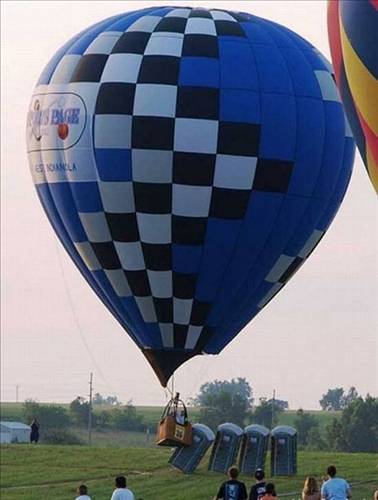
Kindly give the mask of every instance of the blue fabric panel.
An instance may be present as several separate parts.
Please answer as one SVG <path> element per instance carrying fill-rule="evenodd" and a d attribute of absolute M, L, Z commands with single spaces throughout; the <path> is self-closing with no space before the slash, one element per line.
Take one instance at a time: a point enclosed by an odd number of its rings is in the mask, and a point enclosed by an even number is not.
<path fill-rule="evenodd" d="M 315 196 L 330 198 L 332 194 L 337 181 L 342 164 L 344 147 L 345 141 L 344 137 L 345 125 L 345 120 L 342 107 L 338 102 L 324 101 L 325 118 L 327 131 L 326 130 L 322 167 L 320 170 L 319 175 L 314 193 Z"/>
<path fill-rule="evenodd" d="M 97 283 L 92 274 L 85 265 L 72 242 L 56 209 L 50 193 L 49 184 L 36 184 L 37 193 L 45 210 L 47 216 L 54 229 L 57 236 L 87 282 L 109 310 L 122 325 L 124 323 L 123 319 L 111 302 L 103 293 L 100 287 Z"/>
<path fill-rule="evenodd" d="M 52 75 L 56 68 L 59 62 L 66 53 L 67 51 L 76 41 L 80 39 L 82 35 L 91 29 L 93 27 L 84 30 L 72 38 L 61 47 L 53 56 L 45 67 L 38 80 L 37 85 L 48 84 Z"/>
<path fill-rule="evenodd" d="M 180 62 L 179 81 L 179 85 L 213 87 L 218 88 L 220 79 L 219 74 L 219 60 L 214 58 L 204 57 L 182 57 Z"/>
<path fill-rule="evenodd" d="M 312 233 L 318 226 L 319 221 L 324 213 L 324 200 L 319 198 L 311 198 L 307 208 L 291 239 L 286 246 L 283 252 L 284 253 L 291 256 L 296 256 L 300 251 Z"/>
<path fill-rule="evenodd" d="M 260 123 L 261 118 L 260 105 L 260 94 L 257 92 L 249 90 L 233 89 L 221 89 L 220 94 L 220 120 L 223 121 L 238 122 L 253 123 L 257 124 Z"/>
<path fill-rule="evenodd" d="M 150 324 L 144 322 L 142 318 L 134 297 L 130 296 L 131 297 L 124 297 L 119 299 L 124 309 L 128 313 L 132 325 L 138 327 L 138 344 L 143 347 L 161 348 L 161 337 L 160 332 L 158 329 L 158 325 L 154 323 Z"/>
<path fill-rule="evenodd" d="M 340 15 L 342 23 L 348 38 L 354 50 L 360 59 L 362 63 L 375 78 L 378 78 L 378 59 L 377 55 L 378 39 L 378 31 L 377 27 L 378 19 L 378 13 L 370 1 L 353 0 L 355 1 L 340 2 Z"/>
<path fill-rule="evenodd" d="M 293 94 L 293 87 L 290 75 L 287 68 L 285 60 L 277 47 L 270 45 L 255 45 L 251 46 L 256 59 L 258 76 L 259 78 L 260 91 L 264 93 L 271 92 L 278 92 L 288 94 Z"/>
<path fill-rule="evenodd" d="M 72 241 L 77 242 L 87 241 L 87 237 L 77 213 L 77 209 L 72 194 L 71 188 L 69 182 L 61 182 L 59 183 L 53 183 L 49 184 L 51 196 L 55 205 L 57 211 Z"/>
<path fill-rule="evenodd" d="M 248 273 L 263 251 L 267 239 L 270 234 L 272 228 L 283 201 L 284 195 L 277 193 L 270 193 L 253 191 L 251 196 L 247 211 L 242 225 L 235 250 L 216 302 L 207 319 L 207 324 L 211 326 L 216 326 L 222 323 L 224 318 L 232 314 L 233 303 L 238 301 L 242 298 L 243 292 L 243 287 L 248 277 Z"/>
<path fill-rule="evenodd" d="M 325 126 L 325 120 L 324 105 L 323 101 L 308 98 L 300 97 L 296 99 L 297 113 L 297 142 L 295 164 L 292 174 L 288 192 L 291 194 L 295 194 L 303 196 L 311 196 L 314 190 L 321 166 L 324 146 Z"/>
<path fill-rule="evenodd" d="M 235 42 L 219 39 L 219 49 L 221 80 L 221 88 L 242 89 L 248 89 L 258 91 L 258 78 L 256 68 L 256 64 L 249 44 L 245 42 Z"/>
<path fill-rule="evenodd" d="M 353 138 L 349 137 L 345 137 L 344 151 L 343 164 L 335 190 L 334 196 L 336 196 L 341 202 L 344 197 L 352 174 L 354 162 L 355 152 L 355 144 Z"/>
<path fill-rule="evenodd" d="M 93 40 L 108 27 L 110 26 L 119 19 L 121 19 L 125 14 L 121 14 L 107 19 L 93 26 L 88 30 L 67 50 L 66 54 L 73 54 L 82 55 L 88 47 Z"/>
<path fill-rule="evenodd" d="M 194 274 L 199 272 L 201 261 L 203 247 L 199 245 L 185 245 L 173 244 L 172 249 L 172 270 L 176 272 Z"/>
<path fill-rule="evenodd" d="M 260 24 L 260 19 L 256 22 L 242 22 L 241 24 L 245 33 L 251 44 L 263 44 L 276 45 L 270 34 L 266 31 L 265 27 Z"/>
<path fill-rule="evenodd" d="M 131 149 L 118 149 L 96 148 L 95 150 L 96 162 L 99 176 L 102 181 L 132 181 L 131 155 Z"/>
<path fill-rule="evenodd" d="M 318 81 L 311 66 L 302 51 L 298 49 L 286 49 L 281 51 L 282 54 L 285 60 L 291 76 L 294 89 L 296 96 L 301 96 L 312 97 L 322 99 L 322 96 Z"/>
<path fill-rule="evenodd" d="M 267 159 L 277 159 L 291 161 L 295 160 L 295 153 L 297 133 L 296 114 L 297 114 L 296 107 L 295 98 L 291 96 L 276 94 L 264 94 L 261 95 L 261 137 L 259 151 L 259 157 Z"/>
<path fill-rule="evenodd" d="M 117 19 L 113 23 L 103 30 L 104 32 L 109 31 L 126 31 L 129 26 L 135 22 L 135 21 L 141 17 L 151 13 L 156 10 L 156 7 L 150 7 L 144 9 L 128 12 L 120 16 L 117 16 Z"/>
<path fill-rule="evenodd" d="M 325 64 L 324 60 L 320 58 L 316 50 L 314 49 L 312 50 L 304 50 L 303 53 L 309 63 L 314 70 L 325 70 L 329 71 L 329 67 Z"/>
<path fill-rule="evenodd" d="M 284 26 L 273 23 L 273 25 L 283 33 L 287 35 L 287 36 L 293 44 L 293 46 L 294 46 L 304 51 L 309 50 L 313 51 L 314 48 L 313 45 L 291 30 Z"/>
<path fill-rule="evenodd" d="M 126 329 L 128 333 L 133 339 L 133 340 L 139 344 L 140 334 L 138 333 L 143 331 L 143 325 L 135 321 L 135 317 L 131 315 L 129 311 L 125 309 L 121 298 L 116 295 L 104 271 L 102 270 L 98 270 L 92 272 L 93 277 L 95 278 L 98 284 L 101 288 L 101 292 L 103 296 L 107 297 L 110 302 L 112 303 L 118 314 L 122 318 L 121 325 Z"/>
<path fill-rule="evenodd" d="M 200 274 L 198 279 L 195 296 L 199 300 L 205 302 L 212 302 L 218 292 L 220 286 L 229 261 L 235 249 L 235 244 L 241 225 L 241 220 L 230 220 L 209 218 L 208 223 Z"/>
<path fill-rule="evenodd" d="M 71 182 L 70 185 L 71 185 L 72 193 L 74 199 L 77 207 L 77 211 L 82 212 L 98 212 L 103 211 L 103 207 L 101 198 L 97 182 Z"/>
<path fill-rule="evenodd" d="M 261 24 L 272 39 L 277 47 L 284 48 L 295 48 L 295 43 L 290 35 L 290 30 L 285 31 L 281 29 L 281 26 L 273 22 L 262 19 Z"/>

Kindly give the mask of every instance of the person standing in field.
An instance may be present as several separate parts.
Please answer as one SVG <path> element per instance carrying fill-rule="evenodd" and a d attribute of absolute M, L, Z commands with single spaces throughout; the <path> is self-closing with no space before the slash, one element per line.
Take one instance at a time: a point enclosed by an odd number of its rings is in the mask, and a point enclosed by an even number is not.
<path fill-rule="evenodd" d="M 79 496 L 77 496 L 75 500 L 91 500 L 90 496 L 88 496 L 88 489 L 86 485 L 82 484 L 78 487 L 78 488 L 77 492 Z"/>
<path fill-rule="evenodd" d="M 229 480 L 225 482 L 221 485 L 217 494 L 214 500 L 247 500 L 248 497 L 246 487 L 244 483 L 237 480 L 239 473 L 238 467 L 234 466 L 229 468 L 228 473 Z"/>
<path fill-rule="evenodd" d="M 39 439 L 39 424 L 37 420 L 35 419 L 33 419 L 30 426 L 31 431 L 30 434 L 30 443 L 38 443 Z"/>
<path fill-rule="evenodd" d="M 112 495 L 111 500 L 136 500 L 132 491 L 126 487 L 127 482 L 125 476 L 117 476 L 115 479 L 115 488 Z"/>
<path fill-rule="evenodd" d="M 302 492 L 302 500 L 321 500 L 321 496 L 319 488 L 317 481 L 315 477 L 307 477 L 305 481 L 304 486 Z"/>
<path fill-rule="evenodd" d="M 352 498 L 351 490 L 350 486 L 346 480 L 342 478 L 336 476 L 337 471 L 335 465 L 330 465 L 327 469 L 327 474 L 328 480 L 324 482 L 321 488 L 321 500 L 344 500 Z"/>
<path fill-rule="evenodd" d="M 254 476 L 256 480 L 256 484 L 252 486 L 250 492 L 249 496 L 249 500 L 260 500 L 264 495 L 266 491 L 266 482 L 264 481 L 265 475 L 263 470 L 258 468 L 255 472 Z"/>

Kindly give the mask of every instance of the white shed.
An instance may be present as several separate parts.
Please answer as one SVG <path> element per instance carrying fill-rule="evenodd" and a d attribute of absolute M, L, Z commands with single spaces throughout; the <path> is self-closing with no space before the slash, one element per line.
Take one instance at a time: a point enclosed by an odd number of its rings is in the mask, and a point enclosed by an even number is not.
<path fill-rule="evenodd" d="M 16 422 L 0 421 L 0 443 L 20 443 L 29 442 L 30 436 L 30 426 L 20 422 Z"/>

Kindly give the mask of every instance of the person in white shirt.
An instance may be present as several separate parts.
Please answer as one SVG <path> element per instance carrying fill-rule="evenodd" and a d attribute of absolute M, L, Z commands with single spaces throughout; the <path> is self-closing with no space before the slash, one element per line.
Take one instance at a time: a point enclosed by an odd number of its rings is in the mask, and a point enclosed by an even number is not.
<path fill-rule="evenodd" d="M 321 488 L 321 500 L 346 500 L 352 497 L 350 485 L 348 483 L 345 479 L 336 476 L 336 468 L 333 464 L 327 468 L 328 480 L 324 482 Z"/>
<path fill-rule="evenodd" d="M 114 490 L 112 495 L 111 500 L 136 500 L 132 491 L 126 487 L 126 477 L 124 476 L 119 476 L 115 478 L 115 490 Z"/>
<path fill-rule="evenodd" d="M 90 496 L 88 496 L 88 489 L 86 485 L 82 484 L 78 487 L 78 488 L 77 492 L 79 496 L 76 497 L 76 500 L 91 500 Z"/>

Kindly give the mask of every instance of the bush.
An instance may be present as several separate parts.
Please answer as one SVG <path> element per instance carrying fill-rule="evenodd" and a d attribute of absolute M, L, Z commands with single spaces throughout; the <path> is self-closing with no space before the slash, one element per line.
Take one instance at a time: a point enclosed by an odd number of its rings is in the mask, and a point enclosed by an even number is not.
<path fill-rule="evenodd" d="M 68 428 L 72 422 L 66 409 L 58 405 L 43 405 L 31 400 L 28 400 L 23 403 L 23 410 L 24 420 L 28 425 L 34 418 L 39 422 L 41 431 L 55 428 L 64 429 Z"/>
<path fill-rule="evenodd" d="M 42 432 L 41 436 L 41 440 L 44 444 L 67 445 L 84 445 L 83 441 L 74 433 L 71 431 L 59 429 L 51 429 L 46 431 Z"/>

